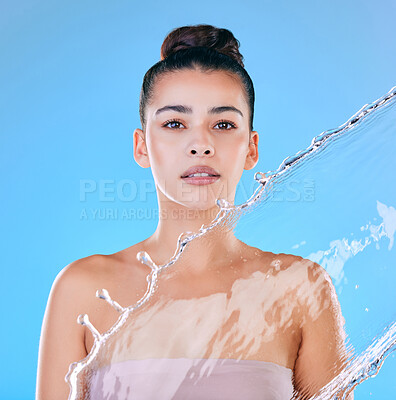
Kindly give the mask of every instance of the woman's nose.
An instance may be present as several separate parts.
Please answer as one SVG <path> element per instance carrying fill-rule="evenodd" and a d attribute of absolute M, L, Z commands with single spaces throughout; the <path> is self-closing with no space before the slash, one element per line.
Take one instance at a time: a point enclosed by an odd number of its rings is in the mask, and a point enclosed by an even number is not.
<path fill-rule="evenodd" d="M 188 151 L 190 155 L 206 156 L 213 156 L 215 151 L 209 134 L 201 132 L 194 135 L 194 139 L 190 143 L 188 149 Z"/>
<path fill-rule="evenodd" d="M 195 155 L 213 155 L 214 153 L 214 152 L 212 148 L 208 146 L 203 146 L 203 147 L 195 145 L 196 146 L 191 147 L 190 152 L 190 154 Z"/>

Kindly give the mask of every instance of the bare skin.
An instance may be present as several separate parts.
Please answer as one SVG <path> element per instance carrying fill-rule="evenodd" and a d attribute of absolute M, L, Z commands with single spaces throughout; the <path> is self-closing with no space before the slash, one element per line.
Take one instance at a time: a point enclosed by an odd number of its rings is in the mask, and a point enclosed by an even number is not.
<path fill-rule="evenodd" d="M 208 225 L 217 213 L 216 198 L 223 198 L 233 203 L 237 184 L 244 169 L 253 169 L 258 160 L 258 133 L 253 131 L 249 134 L 249 111 L 242 88 L 238 80 L 224 72 L 203 73 L 198 70 L 185 70 L 167 75 L 156 83 L 154 96 L 146 111 L 147 122 L 145 132 L 137 128 L 134 133 L 134 158 L 142 168 L 151 168 L 156 185 L 160 218 L 155 233 L 142 242 L 110 255 L 94 255 L 75 261 L 62 270 L 53 284 L 45 315 L 40 345 L 36 398 L 42 400 L 68 399 L 69 388 L 64 379 L 70 364 L 86 357 L 93 345 L 93 338 L 89 331 L 75 322 L 79 314 L 86 313 L 99 332 L 106 332 L 116 321 L 119 315 L 104 302 L 95 297 L 96 290 L 104 288 L 123 306 L 135 304 L 146 292 L 148 267 L 136 261 L 136 252 L 145 250 L 157 264 L 163 264 L 172 257 L 179 235 L 185 231 L 197 232 L 203 224 Z M 326 271 L 318 265 L 293 255 L 265 252 L 242 243 L 230 231 L 223 236 L 208 235 L 189 248 L 184 263 L 192 265 L 177 281 L 177 285 L 162 287 L 175 298 L 203 297 L 212 293 L 229 292 L 236 280 L 254 274 L 259 269 L 264 273 L 271 271 L 275 280 L 286 289 L 282 298 L 287 300 L 287 309 L 292 305 L 294 311 L 287 326 L 279 321 L 284 310 L 278 301 L 263 317 L 268 325 L 276 328 L 271 340 L 266 340 L 246 358 L 277 363 L 294 371 L 296 389 L 303 395 L 313 394 L 333 378 L 326 372 L 330 364 L 343 365 L 343 332 L 339 305 Z M 220 179 L 211 185 L 197 186 L 187 184 L 180 178 L 183 172 L 193 165 L 207 165 L 220 172 Z M 181 108 L 156 113 L 166 105 L 181 105 L 191 108 L 191 112 L 181 112 Z M 227 110 L 220 113 L 208 113 L 209 107 L 232 106 L 242 112 Z M 222 357 L 238 358 L 237 347 L 230 346 Z M 194 217 L 185 217 L 185 210 L 196 210 Z M 280 260 L 280 267 L 274 267 L 274 260 Z M 184 351 L 182 343 L 175 353 Z M 311 298 L 308 293 L 317 293 Z"/>

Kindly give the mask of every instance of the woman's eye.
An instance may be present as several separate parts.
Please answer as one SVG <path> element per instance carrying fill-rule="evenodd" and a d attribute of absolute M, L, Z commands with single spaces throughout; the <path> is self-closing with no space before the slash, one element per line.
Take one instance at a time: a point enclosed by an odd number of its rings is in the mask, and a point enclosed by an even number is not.
<path fill-rule="evenodd" d="M 164 127 L 168 127 L 172 129 L 178 129 L 180 126 L 181 125 L 183 126 L 181 122 L 176 120 L 166 121 L 162 126 Z"/>
<path fill-rule="evenodd" d="M 228 121 L 221 121 L 216 124 L 214 129 L 221 130 L 229 130 L 236 127 L 237 126 L 233 123 Z M 176 120 L 170 120 L 165 122 L 162 126 L 162 127 L 166 127 L 172 129 L 178 129 L 185 128 L 183 124 L 180 121 Z"/>
<path fill-rule="evenodd" d="M 223 130 L 228 130 L 232 128 L 236 128 L 235 124 L 232 123 L 227 121 L 221 121 L 219 122 L 215 125 L 221 127 L 218 129 Z"/>

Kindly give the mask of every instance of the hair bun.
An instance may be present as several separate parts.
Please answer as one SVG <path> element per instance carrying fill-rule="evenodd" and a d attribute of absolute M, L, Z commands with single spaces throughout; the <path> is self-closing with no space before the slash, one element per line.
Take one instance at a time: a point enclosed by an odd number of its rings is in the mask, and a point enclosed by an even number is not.
<path fill-rule="evenodd" d="M 198 25 L 193 25 L 180 27 L 173 30 L 167 35 L 161 47 L 161 60 L 178 51 L 187 48 L 201 46 L 211 48 L 234 59 L 244 68 L 243 57 L 239 51 L 240 42 L 235 38 L 231 31 L 204 24 L 200 24 Z"/>

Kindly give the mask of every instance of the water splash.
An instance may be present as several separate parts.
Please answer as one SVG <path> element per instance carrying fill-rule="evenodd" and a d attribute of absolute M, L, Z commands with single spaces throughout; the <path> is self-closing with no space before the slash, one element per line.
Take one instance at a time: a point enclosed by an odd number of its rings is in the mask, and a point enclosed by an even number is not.
<path fill-rule="evenodd" d="M 388 248 L 389 252 L 392 249 L 394 241 L 394 235 L 396 227 L 396 211 L 393 207 L 389 207 L 381 202 L 377 201 L 377 211 L 382 222 L 377 225 L 371 221 L 364 226 L 361 226 L 358 232 L 352 233 L 353 237 L 332 240 L 328 249 L 324 250 L 319 250 L 309 254 L 308 258 L 324 267 L 329 274 L 333 279 L 336 285 L 339 286 L 344 278 L 345 263 L 350 259 L 362 252 L 369 246 L 374 244 L 378 251 L 380 239 L 389 239 Z M 363 235 L 360 239 L 359 234 Z"/>
<path fill-rule="evenodd" d="M 74 400 L 84 395 L 79 388 L 79 378 L 83 376 L 85 371 L 94 370 L 97 365 L 96 359 L 100 351 L 106 347 L 106 343 L 123 327 L 131 314 L 136 312 L 152 298 L 158 287 L 158 278 L 163 272 L 176 263 L 190 243 L 195 240 L 220 226 L 234 226 L 243 215 L 250 213 L 259 206 L 271 200 L 274 187 L 291 176 L 297 166 L 324 151 L 327 147 L 346 135 L 352 136 L 356 127 L 366 120 L 369 115 L 374 115 L 394 104 L 396 96 L 396 88 L 392 88 L 386 95 L 371 104 L 364 106 L 344 124 L 335 129 L 326 131 L 315 137 L 309 147 L 293 156 L 285 159 L 276 171 L 270 171 L 265 174 L 257 172 L 253 178 L 260 184 L 249 200 L 242 204 L 235 206 L 222 199 L 218 199 L 216 203 L 219 208 L 218 216 L 207 226 L 203 225 L 197 233 L 189 232 L 182 233 L 179 237 L 174 255 L 169 261 L 162 265 L 157 265 L 146 252 L 139 252 L 136 257 L 141 263 L 146 265 L 151 269 L 147 277 L 147 290 L 143 297 L 135 304 L 127 307 L 123 307 L 113 300 L 105 289 L 99 290 L 95 295 L 100 299 L 104 300 L 120 314 L 116 323 L 106 332 L 101 335 L 91 323 L 87 315 L 80 315 L 77 322 L 87 327 L 92 333 L 94 340 L 94 344 L 89 354 L 83 360 L 71 364 L 66 379 L 71 389 L 69 399 Z M 324 388 L 319 395 L 318 399 L 343 398 L 359 383 L 376 374 L 386 356 L 395 348 L 395 325 L 390 325 L 385 330 L 385 334 L 377 339 L 355 359 L 351 359 L 346 369 Z M 381 225 L 367 224 L 363 230 L 370 230 L 370 237 L 363 242 L 359 241 L 342 241 L 342 246 L 349 254 L 354 255 L 361 251 L 373 241 L 377 241 L 385 235 L 390 238 L 389 249 L 392 248 L 395 229 L 394 219 L 390 218 L 385 219 Z M 377 208 L 381 216 L 392 215 L 394 208 L 379 202 Z M 330 249 L 322 252 L 322 256 L 327 256 L 336 248 L 339 255 L 340 243 L 331 243 Z M 333 271 L 338 283 L 343 277 L 342 273 Z M 319 256 L 319 252 L 315 255 L 311 253 L 311 259 Z M 280 269 L 279 264 L 274 266 L 276 271 Z"/>
<path fill-rule="evenodd" d="M 396 322 L 382 329 L 386 332 L 382 336 L 374 338 L 369 347 L 361 354 L 357 357 L 332 381 L 321 390 L 315 398 L 315 400 L 324 400 L 328 399 L 345 400 L 347 396 L 356 386 L 364 381 L 377 375 L 385 359 L 390 353 L 396 349 Z M 341 381 L 344 385 L 339 385 Z"/>

